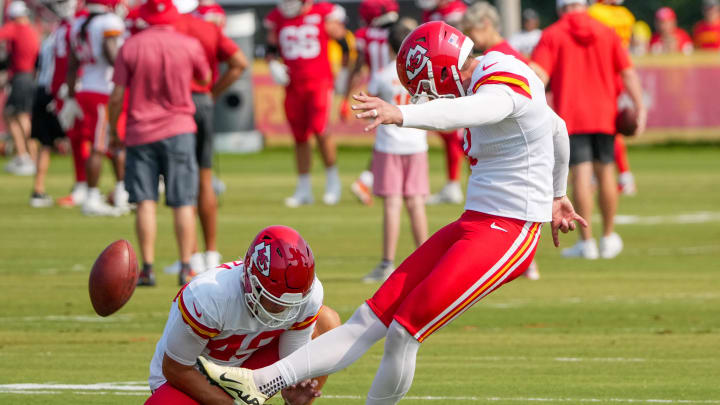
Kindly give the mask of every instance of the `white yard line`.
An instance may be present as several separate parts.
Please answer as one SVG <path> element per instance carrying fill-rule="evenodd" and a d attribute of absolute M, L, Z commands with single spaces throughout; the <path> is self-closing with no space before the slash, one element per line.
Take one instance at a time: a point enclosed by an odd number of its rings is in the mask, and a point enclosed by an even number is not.
<path fill-rule="evenodd" d="M 647 225 L 670 224 L 693 224 L 713 222 L 720 222 L 720 212 L 702 211 L 698 212 L 670 215 L 645 216 L 635 215 L 616 215 L 615 219 L 615 223 L 619 225 Z M 600 217 L 598 216 L 593 219 L 599 221 Z"/>
<path fill-rule="evenodd" d="M 118 383 L 77 384 L 57 384 L 53 383 L 43 384 L 30 383 L 16 384 L 6 384 L 0 385 L 0 394 L 53 395 L 68 393 L 82 395 L 114 395 L 149 396 L 149 390 L 146 382 L 120 382 Z M 667 404 L 720 404 L 720 400 L 698 400 L 664 399 L 609 398 L 571 398 L 561 397 L 557 398 L 545 397 L 492 397 L 470 396 L 406 396 L 404 400 L 413 401 L 455 401 L 478 402 L 558 402 L 581 403 L 605 403 L 609 402 L 618 403 Z M 365 396 L 355 395 L 324 395 L 322 398 L 344 400 L 364 400 Z M 616 358 L 595 358 L 590 360 L 615 361 Z M 642 361 L 644 359 L 633 359 Z"/>

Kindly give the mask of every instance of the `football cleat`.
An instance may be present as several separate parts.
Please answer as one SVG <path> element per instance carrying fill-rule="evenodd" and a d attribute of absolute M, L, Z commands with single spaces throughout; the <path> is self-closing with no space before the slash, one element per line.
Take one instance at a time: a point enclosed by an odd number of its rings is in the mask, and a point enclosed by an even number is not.
<path fill-rule="evenodd" d="M 156 281 L 154 273 L 151 269 L 149 270 L 143 270 L 138 277 L 137 286 L 154 286 L 156 285 Z"/>
<path fill-rule="evenodd" d="M 30 206 L 34 208 L 42 208 L 51 207 L 54 203 L 53 199 L 48 195 L 44 193 L 33 192 L 30 199 Z"/>
<path fill-rule="evenodd" d="M 460 204 L 463 202 L 464 198 L 459 182 L 449 182 L 437 193 L 432 195 L 427 198 L 426 203 L 427 205 L 450 204 Z"/>
<path fill-rule="evenodd" d="M 181 269 L 178 274 L 178 282 L 179 286 L 183 286 L 189 283 L 197 274 L 193 269 Z"/>
<path fill-rule="evenodd" d="M 620 236 L 616 233 L 613 233 L 608 236 L 600 239 L 599 248 L 599 253 L 601 258 L 606 259 L 611 259 L 616 257 L 622 252 L 623 248 L 623 242 Z"/>
<path fill-rule="evenodd" d="M 309 205 L 313 204 L 314 200 L 312 194 L 296 193 L 294 195 L 285 199 L 285 205 L 290 208 L 296 208 L 303 205 Z"/>
<path fill-rule="evenodd" d="M 535 280 L 540 280 L 540 276 L 539 269 L 535 261 L 536 260 L 533 260 L 526 271 L 523 274 L 524 276 L 530 280 L 536 281 Z"/>
<path fill-rule="evenodd" d="M 582 258 L 592 260 L 598 259 L 599 255 L 597 244 L 595 239 L 590 239 L 586 241 L 580 240 L 573 246 L 562 251 L 562 256 L 568 258 Z"/>
<path fill-rule="evenodd" d="M 200 372 L 204 374 L 210 383 L 219 387 L 235 400 L 235 404 L 262 405 L 267 401 L 268 397 L 261 393 L 255 385 L 252 374 L 252 370 L 236 367 L 229 367 L 217 365 L 200 356 L 196 363 Z"/>
<path fill-rule="evenodd" d="M 363 277 L 362 281 L 365 283 L 383 282 L 388 279 L 395 269 L 394 264 L 381 262 L 369 273 Z"/>
<path fill-rule="evenodd" d="M 352 183 L 351 188 L 352 193 L 356 196 L 361 203 L 368 206 L 372 205 L 373 201 L 371 190 L 368 187 L 368 186 L 359 179 L 357 179 Z"/>

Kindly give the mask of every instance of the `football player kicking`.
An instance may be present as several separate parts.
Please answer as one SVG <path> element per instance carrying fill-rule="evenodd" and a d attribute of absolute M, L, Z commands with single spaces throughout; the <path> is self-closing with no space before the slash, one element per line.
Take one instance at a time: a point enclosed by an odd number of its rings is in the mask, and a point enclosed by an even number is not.
<path fill-rule="evenodd" d="M 481 299 L 523 273 L 533 258 L 543 222 L 550 222 L 554 244 L 559 245 L 558 231 L 567 232 L 575 228 L 574 220 L 586 227 L 586 221 L 576 214 L 566 194 L 569 153 L 569 141 L 564 123 L 547 105 L 542 82 L 522 61 L 499 52 L 490 52 L 477 59 L 468 59 L 474 43 L 459 31 L 442 22 L 431 22 L 416 28 L 404 41 L 397 58 L 398 77 L 415 100 L 431 99 L 423 104 L 395 106 L 376 98 L 363 95 L 356 96 L 358 117 L 374 119 L 365 130 L 371 130 L 381 124 L 439 130 L 467 127 L 464 149 L 472 166 L 464 212 L 458 220 L 442 228 L 405 260 L 371 298 L 361 305 L 345 324 L 312 341 L 273 365 L 255 370 L 221 366 L 199 357 L 201 366 L 210 379 L 236 398 L 245 398 L 247 403 L 261 404 L 278 391 L 314 376 L 337 372 L 357 360 L 378 340 L 386 338 L 384 353 L 365 404 L 395 404 L 406 394 L 412 384 L 417 352 L 421 343 L 432 334 L 455 319 Z"/>
<path fill-rule="evenodd" d="M 269 365 L 291 353 L 315 337 L 339 325 L 340 321 L 335 311 L 323 305 L 323 286 L 315 276 L 313 254 L 305 240 L 294 229 L 283 226 L 272 226 L 262 230 L 251 243 L 243 262 L 232 262 L 223 264 L 202 274 L 181 289 L 173 301 L 168 319 L 150 365 L 149 384 L 153 394 L 144 404 L 151 405 L 233 404 L 233 399 L 220 389 L 210 384 L 194 366 L 198 357 L 202 355 L 209 361 L 219 365 L 258 368 Z M 282 394 L 287 404 L 296 405 L 309 404 L 316 398 L 327 376 L 301 382 L 295 387 L 284 387 Z"/>

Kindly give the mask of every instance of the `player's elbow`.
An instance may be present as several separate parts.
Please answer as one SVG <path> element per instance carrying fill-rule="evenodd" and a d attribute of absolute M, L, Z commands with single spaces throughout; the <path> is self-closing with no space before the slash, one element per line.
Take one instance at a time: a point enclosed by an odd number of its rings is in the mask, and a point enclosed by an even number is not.
<path fill-rule="evenodd" d="M 173 360 L 165 354 L 163 358 L 162 366 L 162 370 L 163 374 L 167 381 L 171 383 L 171 385 L 177 386 L 181 385 L 183 380 L 183 376 L 188 370 L 192 370 L 194 368 L 191 366 L 186 366 L 177 362 Z"/>

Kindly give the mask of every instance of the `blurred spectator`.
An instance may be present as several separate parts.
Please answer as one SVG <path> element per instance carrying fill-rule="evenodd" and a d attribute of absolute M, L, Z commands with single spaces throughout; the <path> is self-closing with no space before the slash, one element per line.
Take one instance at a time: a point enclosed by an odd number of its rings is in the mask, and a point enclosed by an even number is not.
<path fill-rule="evenodd" d="M 542 30 L 539 28 L 540 22 L 538 13 L 533 9 L 528 8 L 523 11 L 522 16 L 522 31 L 511 36 L 508 40 L 510 46 L 522 54 L 527 58 L 529 58 L 538 42 L 542 34 Z"/>
<path fill-rule="evenodd" d="M 696 49 L 716 50 L 720 49 L 720 0 L 703 0 L 703 12 L 704 18 L 694 26 L 693 33 L 693 39 Z"/>
<path fill-rule="evenodd" d="M 677 18 L 674 10 L 668 7 L 663 7 L 658 9 L 655 15 L 655 27 L 657 32 L 654 34 L 650 42 L 650 49 L 653 54 L 666 53 L 676 53 L 680 52 L 686 54 L 692 53 L 693 49 L 693 45 L 690 37 L 686 31 L 677 26 Z"/>
<path fill-rule="evenodd" d="M 443 21 L 451 25 L 456 26 L 458 25 L 467 7 L 465 3 L 461 0 L 416 0 L 416 4 L 422 11 L 422 21 L 423 23 L 431 21 Z"/>
<path fill-rule="evenodd" d="M 40 46 L 40 39 L 29 18 L 29 10 L 23 1 L 17 0 L 9 4 L 7 12 L 10 21 L 0 28 L 0 40 L 6 43 L 9 54 L 10 64 L 9 68 L 10 82 L 10 91 L 4 108 L 3 115 L 6 127 L 13 139 L 18 154 L 5 166 L 5 170 L 16 175 L 33 175 L 36 170 L 35 164 L 36 146 L 34 142 L 30 141 L 31 129 L 31 113 L 35 91 L 34 72 Z"/>
<path fill-rule="evenodd" d="M 382 125 L 377 128 L 372 161 L 372 171 L 374 176 L 373 193 L 383 199 L 383 241 L 382 260 L 372 271 L 363 278 L 363 282 L 381 282 L 386 280 L 395 269 L 394 262 L 399 234 L 403 201 L 408 213 L 415 243 L 418 247 L 427 240 L 427 220 L 424 200 L 429 193 L 428 158 L 427 152 L 428 144 L 425 130 L 398 127 L 394 125 Z M 417 22 L 403 19 L 390 28 L 388 41 L 391 47 L 390 62 L 380 69 L 372 78 L 368 85 L 368 92 L 396 105 L 409 104 L 410 95 L 400 82 L 397 72 L 395 58 L 404 38 L 410 34 Z"/>
<path fill-rule="evenodd" d="M 226 23 L 226 14 L 223 8 L 213 0 L 200 0 L 197 8 L 193 11 L 193 15 L 216 25 L 221 28 L 224 28 Z"/>
<path fill-rule="evenodd" d="M 113 80 L 115 86 L 110 97 L 109 114 L 113 144 L 117 146 L 121 143 L 117 133 L 117 122 L 121 112 L 126 88 L 129 93 L 125 143 L 127 147 L 126 186 L 132 202 L 137 203 L 136 227 L 144 266 L 137 285 L 155 285 L 153 269 L 159 175 L 164 176 L 166 204 L 173 209 L 175 230 L 181 264 L 178 283 L 185 284 L 193 275 L 189 263 L 195 238 L 194 206 L 197 200 L 198 170 L 195 155 L 195 135 L 196 127 L 193 117 L 195 110 L 191 95 L 191 82 L 194 78 L 199 85 L 209 84 L 211 73 L 201 44 L 195 39 L 179 33 L 170 26 L 181 16 L 170 0 L 148 0 L 141 6 L 140 17 L 151 26 L 129 38 L 121 49 L 116 59 Z"/>
<path fill-rule="evenodd" d="M 599 0 L 588 8 L 588 14 L 605 25 L 613 28 L 621 39 L 624 46 L 629 48 L 633 26 L 635 22 L 635 16 L 626 7 L 622 6 L 623 0 Z"/>
<path fill-rule="evenodd" d="M 224 34 L 219 26 L 190 14 L 193 10 L 181 9 L 182 14 L 173 24 L 176 30 L 198 40 L 202 46 L 212 72 L 212 81 L 205 85 L 191 84 L 192 99 L 195 106 L 196 140 L 196 158 L 199 166 L 198 215 L 202 227 L 205 250 L 205 254 L 193 254 L 192 269 L 200 271 L 220 265 L 221 256 L 217 249 L 216 239 L 217 229 L 217 198 L 212 184 L 213 178 L 212 172 L 214 135 L 213 114 L 215 100 L 242 75 L 248 64 L 246 57 L 234 42 Z M 220 74 L 219 63 L 227 63 L 227 68 Z M 190 2 L 175 2 L 180 6 Z M 196 244 L 193 252 L 199 252 Z M 177 263 L 178 269 L 181 263 Z"/>
<path fill-rule="evenodd" d="M 645 125 L 647 113 L 643 103 L 639 78 L 620 39 L 613 30 L 596 21 L 587 14 L 585 0 L 557 0 L 557 7 L 560 20 L 546 29 L 532 56 L 532 66 L 544 83 L 549 83 L 554 96 L 555 111 L 565 120 L 570 136 L 570 165 L 574 204 L 582 217 L 591 218 L 593 207 L 593 174 L 597 178 L 601 213 L 603 220 L 603 236 L 598 245 L 593 237 L 591 227 L 581 228 L 581 240 L 574 246 L 563 251 L 564 257 L 579 257 L 590 259 L 615 257 L 622 251 L 623 245 L 621 238 L 614 230 L 614 219 L 617 207 L 618 192 L 614 169 L 614 141 L 618 88 L 616 80 L 619 74 L 638 114 L 638 132 L 642 132 Z"/>
<path fill-rule="evenodd" d="M 629 50 L 632 55 L 641 56 L 647 54 L 649 50 L 649 45 L 652 35 L 651 27 L 645 22 L 640 20 L 633 25 L 633 30 Z"/>

